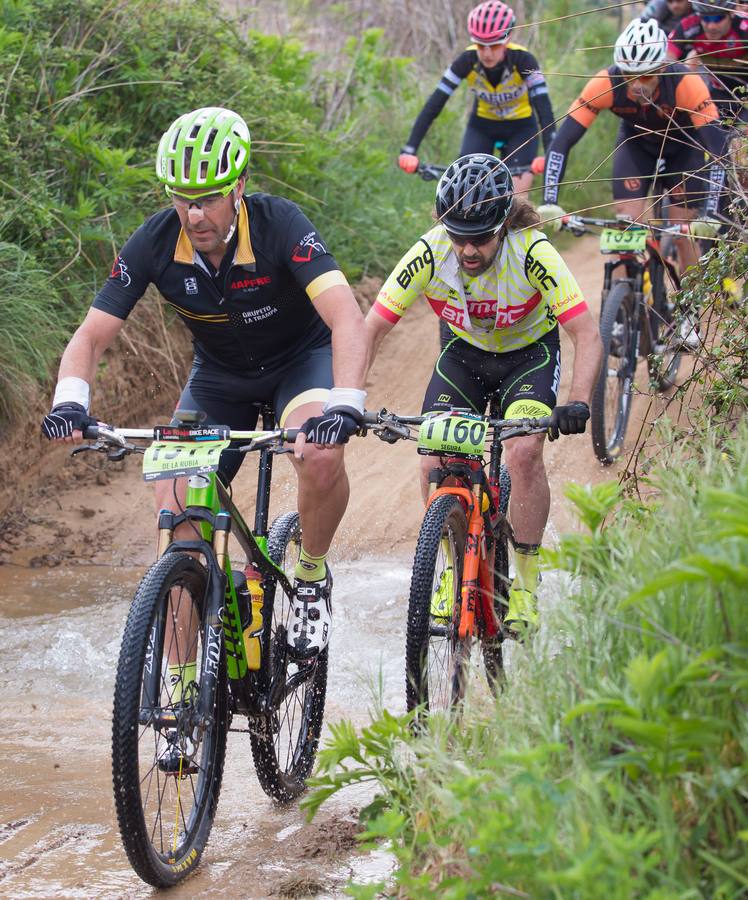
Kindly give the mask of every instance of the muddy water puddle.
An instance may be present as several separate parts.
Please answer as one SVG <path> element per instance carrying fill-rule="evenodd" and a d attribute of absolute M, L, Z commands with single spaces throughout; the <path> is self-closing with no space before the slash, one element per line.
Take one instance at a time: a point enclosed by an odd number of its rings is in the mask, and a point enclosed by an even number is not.
<path fill-rule="evenodd" d="M 2 567 L 0 571 L 0 685 L 2 692 L 3 751 L 0 760 L 0 895 L 16 898 L 142 898 L 155 893 L 133 873 L 121 847 L 112 800 L 110 757 L 111 702 L 121 633 L 140 571 L 100 567 L 42 570 Z M 359 882 L 384 880 L 392 869 L 392 857 L 382 850 L 364 854 L 356 848 L 357 811 L 371 799 L 372 787 L 351 787 L 326 803 L 311 824 L 296 806 L 276 807 L 261 790 L 255 776 L 247 733 L 229 733 L 222 791 L 212 835 L 197 874 L 170 892 L 170 897 L 339 897 L 352 876 Z M 332 634 L 325 726 L 347 717 L 360 727 L 368 722 L 371 712 L 384 707 L 394 713 L 404 712 L 404 650 L 410 559 L 366 559 L 335 566 L 335 626 Z M 541 587 L 541 611 L 565 592 L 565 579 L 550 573 Z M 516 648 L 509 646 L 506 661 L 509 668 Z M 245 727 L 238 717 L 233 725 Z"/>
<path fill-rule="evenodd" d="M 0 681 L 4 698 L 1 717 L 4 737 L 0 771 L 0 895 L 17 898 L 56 897 L 145 897 L 155 893 L 132 872 L 120 845 L 112 799 L 110 760 L 111 701 L 119 644 L 129 604 L 141 571 L 100 567 L 33 569 L 7 566 L 0 568 Z M 197 875 L 169 893 L 174 897 L 341 896 L 348 879 L 381 880 L 391 868 L 391 857 L 381 851 L 363 855 L 356 847 L 357 811 L 371 796 L 369 789 L 353 789 L 326 804 L 311 824 L 295 805 L 277 808 L 263 793 L 254 774 L 248 735 L 230 732 L 222 791 L 212 835 Z M 372 559 L 335 567 L 335 625 L 331 645 L 326 722 L 346 717 L 364 725 L 371 710 L 382 705 L 395 712 L 404 710 L 404 635 L 410 560 Z"/>

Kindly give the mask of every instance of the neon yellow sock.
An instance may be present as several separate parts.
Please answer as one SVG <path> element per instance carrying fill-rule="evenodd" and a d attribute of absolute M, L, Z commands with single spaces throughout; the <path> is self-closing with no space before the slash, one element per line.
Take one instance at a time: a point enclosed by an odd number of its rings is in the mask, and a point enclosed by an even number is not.
<path fill-rule="evenodd" d="M 295 577 L 304 581 L 322 581 L 326 576 L 326 569 L 325 564 L 326 558 L 326 554 L 319 557 L 309 555 L 304 549 L 302 544 L 300 556 L 295 568 Z"/>
<path fill-rule="evenodd" d="M 197 662 L 192 662 L 184 665 L 174 664 L 168 664 L 168 678 L 171 691 L 171 702 L 174 704 L 181 702 L 188 692 L 189 685 L 197 680 Z"/>
<path fill-rule="evenodd" d="M 526 590 L 535 595 L 537 589 L 539 566 L 539 551 L 540 545 L 517 544 L 515 548 L 514 560 L 515 564 L 515 576 L 512 587 L 517 589 Z"/>

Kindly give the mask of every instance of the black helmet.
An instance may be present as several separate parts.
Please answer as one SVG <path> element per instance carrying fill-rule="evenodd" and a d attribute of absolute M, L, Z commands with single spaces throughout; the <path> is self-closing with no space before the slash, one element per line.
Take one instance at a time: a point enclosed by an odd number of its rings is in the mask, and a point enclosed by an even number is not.
<path fill-rule="evenodd" d="M 693 12 L 699 16 L 706 15 L 720 15 L 724 16 L 729 15 L 735 10 L 735 4 L 734 0 L 724 0 L 716 4 L 700 2 L 691 2 Z"/>
<path fill-rule="evenodd" d="M 475 153 L 460 157 L 448 167 L 438 182 L 436 194 L 436 214 L 448 231 L 461 235 L 474 235 L 498 230 L 506 219 L 512 205 L 513 191 L 512 177 L 508 169 L 500 159 L 488 154 Z"/>

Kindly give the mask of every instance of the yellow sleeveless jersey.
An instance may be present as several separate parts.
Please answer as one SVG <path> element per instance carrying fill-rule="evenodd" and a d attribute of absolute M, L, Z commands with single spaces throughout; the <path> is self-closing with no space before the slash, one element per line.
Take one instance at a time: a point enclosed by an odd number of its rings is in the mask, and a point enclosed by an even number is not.
<path fill-rule="evenodd" d="M 444 319 L 454 333 L 467 342 L 486 351 L 500 353 L 516 350 L 533 343 L 554 328 L 557 322 L 564 323 L 587 309 L 579 286 L 561 257 L 543 234 L 534 229 L 508 233 L 491 268 L 473 278 L 462 271 L 444 227 L 437 225 L 417 241 L 403 257 L 383 285 L 374 304 L 375 311 L 389 322 L 396 323 L 420 294 L 424 294 L 435 313 Z"/>

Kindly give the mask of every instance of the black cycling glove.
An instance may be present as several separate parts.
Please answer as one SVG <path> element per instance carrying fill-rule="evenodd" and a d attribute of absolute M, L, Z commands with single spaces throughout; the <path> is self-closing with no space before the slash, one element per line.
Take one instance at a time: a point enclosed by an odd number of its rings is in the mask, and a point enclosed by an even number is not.
<path fill-rule="evenodd" d="M 586 423 L 590 416 L 589 406 L 583 401 L 572 401 L 566 405 L 554 407 L 551 416 L 551 424 L 548 429 L 548 439 L 552 441 L 558 438 L 560 434 L 580 434 L 585 431 Z"/>
<path fill-rule="evenodd" d="M 50 440 L 68 437 L 76 430 L 83 431 L 86 427 L 98 424 L 98 420 L 88 415 L 84 407 L 80 404 L 71 401 L 56 405 L 50 413 L 45 416 L 41 424 L 42 433 Z"/>
<path fill-rule="evenodd" d="M 350 407 L 333 407 L 318 416 L 310 418 L 301 426 L 300 431 L 306 435 L 308 443 L 321 444 L 346 444 L 350 437 L 356 433 L 363 421 L 363 417 L 360 412 Z"/>

